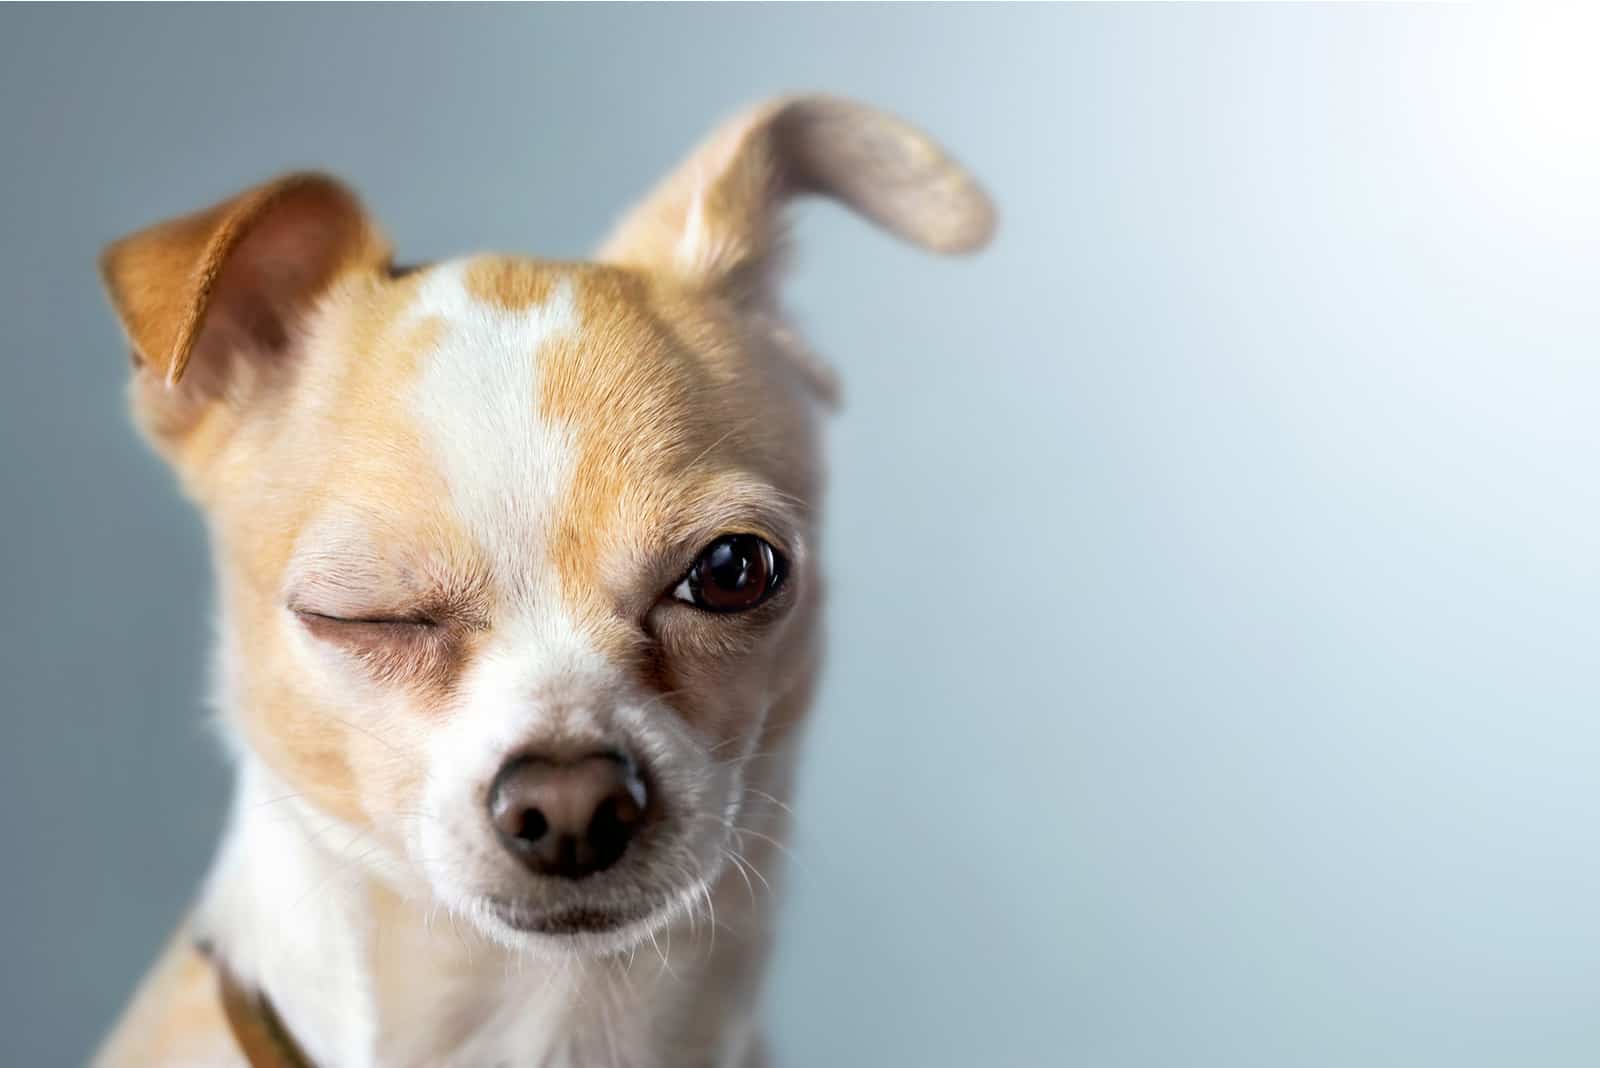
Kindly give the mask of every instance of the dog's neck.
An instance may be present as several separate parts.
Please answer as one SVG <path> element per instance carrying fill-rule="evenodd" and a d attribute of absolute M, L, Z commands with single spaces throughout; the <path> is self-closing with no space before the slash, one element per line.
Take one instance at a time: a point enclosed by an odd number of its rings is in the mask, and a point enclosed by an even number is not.
<path fill-rule="evenodd" d="M 431 1066 L 609 1065 L 654 1068 L 671 1049 L 671 1064 L 742 1065 L 754 1062 L 753 999 L 767 942 L 768 892 L 725 874 L 712 892 L 715 926 L 706 913 L 679 921 L 630 956 L 600 960 L 543 957 L 505 949 L 449 913 L 402 892 L 374 864 L 372 839 L 313 810 L 251 755 L 243 761 L 231 824 L 201 904 L 196 927 L 241 981 L 265 992 L 297 1041 L 316 1064 L 356 1068 Z"/>

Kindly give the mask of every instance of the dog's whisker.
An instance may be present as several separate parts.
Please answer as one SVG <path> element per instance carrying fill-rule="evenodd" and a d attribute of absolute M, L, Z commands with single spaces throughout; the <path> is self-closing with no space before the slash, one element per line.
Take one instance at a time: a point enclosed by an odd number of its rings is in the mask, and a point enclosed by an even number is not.
<path fill-rule="evenodd" d="M 778 850 L 791 862 L 808 875 L 812 874 L 806 868 L 803 861 L 796 855 L 790 847 L 777 838 L 755 830 L 747 826 L 740 826 L 731 828 L 734 834 L 741 837 L 747 835 L 768 843 Z"/>
<path fill-rule="evenodd" d="M 328 710 L 324 709 L 321 714 L 358 732 L 374 740 L 402 758 L 408 764 L 414 759 L 401 748 L 364 725 Z"/>
<path fill-rule="evenodd" d="M 663 951 L 654 929 L 649 929 L 648 936 L 660 960 L 661 970 L 676 980 L 676 975 L 672 970 L 666 952 Z"/>
<path fill-rule="evenodd" d="M 755 875 L 763 884 L 770 896 L 775 896 L 775 891 L 771 884 L 755 863 L 736 849 L 730 846 L 728 850 L 729 855 L 739 865 L 741 872 L 747 868 L 750 873 Z"/>
<path fill-rule="evenodd" d="M 747 785 L 744 791 L 757 799 L 773 805 L 790 817 L 795 815 L 793 808 L 787 803 L 764 791 Z"/>
<path fill-rule="evenodd" d="M 718 924 L 714 902 L 709 886 L 703 877 L 697 877 L 695 884 L 706 906 L 710 928 L 709 947 L 707 951 L 707 957 L 714 957 L 716 949 L 716 940 Z"/>

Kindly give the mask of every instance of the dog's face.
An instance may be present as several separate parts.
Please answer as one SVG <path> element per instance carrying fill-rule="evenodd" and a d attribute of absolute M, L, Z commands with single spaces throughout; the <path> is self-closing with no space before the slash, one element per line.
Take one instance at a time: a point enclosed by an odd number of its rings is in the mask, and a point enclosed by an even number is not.
<path fill-rule="evenodd" d="M 363 836 L 363 859 L 405 891 L 447 906 L 506 943 L 603 951 L 637 943 L 718 878 L 742 804 L 748 763 L 793 727 L 816 656 L 818 466 L 812 415 L 827 382 L 778 319 L 772 287 L 781 203 L 794 192 L 830 193 L 902 235 L 942 251 L 977 247 L 990 230 L 989 205 L 968 177 L 923 137 L 889 117 L 843 101 L 809 97 L 765 106 L 724 129 L 624 221 L 593 265 L 481 256 L 398 272 L 384 242 L 351 193 L 325 177 L 293 176 L 112 245 L 102 266 L 134 350 L 136 416 L 210 518 L 223 607 L 223 705 L 237 738 L 297 797 Z"/>

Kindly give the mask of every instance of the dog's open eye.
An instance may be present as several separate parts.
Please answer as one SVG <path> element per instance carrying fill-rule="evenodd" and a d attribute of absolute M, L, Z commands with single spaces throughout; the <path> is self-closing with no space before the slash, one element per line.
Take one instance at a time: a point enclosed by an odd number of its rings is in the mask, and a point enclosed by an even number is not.
<path fill-rule="evenodd" d="M 710 612 L 733 613 L 748 611 L 758 606 L 781 586 L 786 570 L 786 561 L 768 542 L 753 534 L 731 534 L 720 537 L 704 549 L 672 593 L 675 598 Z"/>

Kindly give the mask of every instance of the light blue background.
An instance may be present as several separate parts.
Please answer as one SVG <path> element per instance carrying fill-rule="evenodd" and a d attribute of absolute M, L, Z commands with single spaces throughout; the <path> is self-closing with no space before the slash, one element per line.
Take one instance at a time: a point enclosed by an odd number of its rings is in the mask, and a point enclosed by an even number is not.
<path fill-rule="evenodd" d="M 848 387 L 831 439 L 832 650 L 800 804 L 798 857 L 769 1004 L 781 1064 L 961 1066 L 1588 1066 L 1600 1063 L 1600 479 L 1600 189 L 1594 23 L 1548 29 L 1532 15 L 1447 8 L 570 8 L 360 10 L 11 8 L 0 13 L 0 424 L 4 615 L 0 615 L 0 1063 L 30 1067 L 80 1061 L 177 918 L 211 850 L 227 781 L 200 721 L 209 592 L 201 528 L 126 425 L 123 349 L 91 268 L 101 242 L 294 166 L 323 165 L 357 184 L 410 259 L 487 247 L 573 256 L 719 116 L 772 91 L 810 86 L 860 96 L 921 121 L 988 180 L 1005 216 L 998 245 L 972 262 L 928 260 L 829 207 L 802 211 L 793 305 Z"/>

